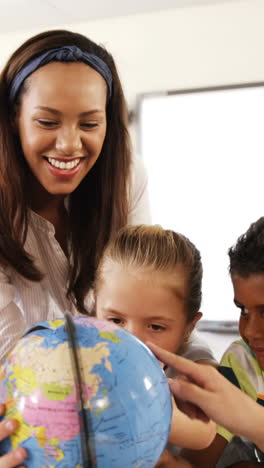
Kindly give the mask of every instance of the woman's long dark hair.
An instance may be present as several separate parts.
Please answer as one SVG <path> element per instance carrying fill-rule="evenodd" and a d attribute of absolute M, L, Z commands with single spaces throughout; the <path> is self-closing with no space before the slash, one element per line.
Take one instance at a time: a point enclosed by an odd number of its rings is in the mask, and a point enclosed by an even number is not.
<path fill-rule="evenodd" d="M 96 268 L 102 252 L 112 233 L 126 224 L 128 212 L 128 184 L 130 175 L 131 157 L 130 143 L 127 128 L 127 109 L 122 89 L 113 58 L 105 49 L 82 35 L 64 30 L 55 30 L 42 33 L 26 41 L 10 58 L 0 77 L 0 266 L 9 266 L 29 280 L 38 281 L 42 278 L 42 274 L 36 267 L 34 260 L 23 248 L 27 234 L 29 209 L 31 205 L 27 189 L 29 170 L 24 158 L 14 123 L 14 116 L 23 90 L 23 86 L 14 105 L 11 109 L 8 100 L 10 86 L 18 72 L 30 59 L 46 50 L 66 45 L 75 45 L 86 51 L 96 55 L 106 62 L 112 73 L 113 79 L 112 95 L 106 107 L 107 123 L 106 136 L 100 156 L 92 169 L 69 198 L 69 233 L 71 264 L 69 275 L 68 295 L 76 304 L 79 311 L 85 313 L 84 299 L 93 282 Z"/>

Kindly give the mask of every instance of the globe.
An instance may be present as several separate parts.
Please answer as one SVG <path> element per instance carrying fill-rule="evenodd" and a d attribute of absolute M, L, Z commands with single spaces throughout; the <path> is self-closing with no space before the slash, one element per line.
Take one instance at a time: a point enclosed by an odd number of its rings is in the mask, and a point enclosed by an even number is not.
<path fill-rule="evenodd" d="M 171 399 L 166 377 L 158 361 L 147 347 L 138 339 L 124 330 L 109 322 L 89 317 L 73 318 L 77 345 L 78 359 L 80 366 L 84 413 L 87 418 L 89 430 L 89 444 L 93 452 L 92 464 L 87 466 L 102 468 L 153 468 L 158 460 L 166 445 L 170 429 L 171 413 Z M 0 401 L 6 404 L 5 418 L 12 417 L 19 421 L 19 426 L 16 432 L 0 443 L 0 453 L 3 454 L 18 446 L 22 446 L 27 450 L 28 456 L 24 464 L 27 468 L 80 468 L 84 467 L 82 453 L 82 429 L 80 423 L 80 409 L 72 354 L 64 319 L 42 322 L 22 338 L 8 355 L 0 369 Z"/>

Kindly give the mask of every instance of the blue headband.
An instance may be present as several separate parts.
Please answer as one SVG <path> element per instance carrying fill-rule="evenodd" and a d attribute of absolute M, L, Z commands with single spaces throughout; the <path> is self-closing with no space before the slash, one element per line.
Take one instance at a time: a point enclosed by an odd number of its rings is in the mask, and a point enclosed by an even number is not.
<path fill-rule="evenodd" d="M 108 89 L 108 99 L 110 99 L 112 92 L 112 74 L 107 64 L 101 59 L 95 55 L 82 50 L 76 46 L 63 46 L 63 47 L 51 49 L 32 59 L 20 70 L 13 81 L 10 89 L 9 98 L 10 102 L 14 103 L 19 90 L 26 78 L 39 68 L 53 61 L 64 62 L 76 62 L 80 61 L 85 63 L 95 69 L 106 81 Z"/>

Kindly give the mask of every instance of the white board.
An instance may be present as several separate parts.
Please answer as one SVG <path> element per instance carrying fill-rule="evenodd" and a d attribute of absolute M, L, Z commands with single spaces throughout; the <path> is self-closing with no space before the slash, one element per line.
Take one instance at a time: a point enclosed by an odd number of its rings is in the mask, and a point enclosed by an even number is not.
<path fill-rule="evenodd" d="M 251 223 L 263 215 L 264 145 L 264 86 L 249 86 L 169 94 L 143 95 L 140 104 L 140 152 L 148 172 L 150 197 L 153 223 L 181 232 L 190 238 L 201 251 L 204 269 L 203 296 L 202 311 L 206 320 L 238 320 L 239 312 L 233 304 L 233 293 L 228 272 L 228 260 L 227 251 L 240 234 L 244 233 Z"/>

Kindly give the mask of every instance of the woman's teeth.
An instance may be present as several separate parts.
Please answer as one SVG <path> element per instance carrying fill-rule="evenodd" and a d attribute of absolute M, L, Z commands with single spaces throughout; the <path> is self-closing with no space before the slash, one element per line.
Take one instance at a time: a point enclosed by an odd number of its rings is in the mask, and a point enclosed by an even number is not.
<path fill-rule="evenodd" d="M 72 169 L 78 165 L 80 161 L 80 158 L 73 161 L 67 162 L 59 162 L 58 160 L 51 158 L 47 158 L 49 163 L 53 166 L 60 169 L 68 170 Z"/>

